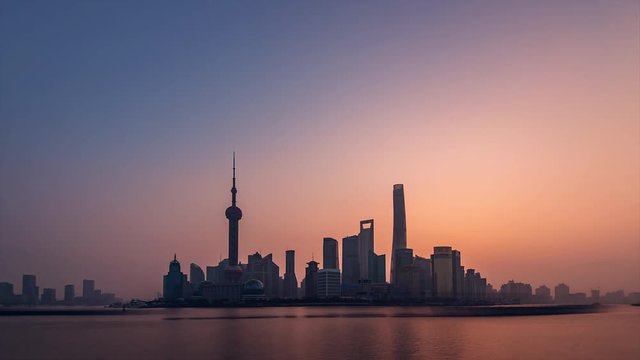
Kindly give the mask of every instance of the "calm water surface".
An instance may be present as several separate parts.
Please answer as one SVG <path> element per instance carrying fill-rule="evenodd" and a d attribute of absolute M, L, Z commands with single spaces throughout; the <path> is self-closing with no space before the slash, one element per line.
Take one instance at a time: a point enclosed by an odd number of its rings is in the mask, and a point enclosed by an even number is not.
<path fill-rule="evenodd" d="M 227 359 L 244 358 L 267 359 L 363 359 L 367 358 L 398 359 L 640 359 L 640 307 L 620 306 L 604 313 L 573 315 L 512 317 L 478 317 L 456 318 L 411 316 L 425 311 L 420 308 L 359 308 L 347 307 L 325 308 L 166 309 L 148 309 L 117 316 L 16 316 L 0 317 L 0 359 Z"/>

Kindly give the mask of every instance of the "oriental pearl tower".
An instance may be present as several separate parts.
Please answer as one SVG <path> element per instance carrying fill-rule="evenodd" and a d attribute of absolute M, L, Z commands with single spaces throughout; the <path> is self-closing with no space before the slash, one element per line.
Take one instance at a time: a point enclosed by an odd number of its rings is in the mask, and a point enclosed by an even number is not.
<path fill-rule="evenodd" d="M 242 276 L 242 269 L 238 264 L 238 239 L 239 221 L 242 217 L 242 212 L 240 208 L 236 206 L 236 195 L 237 191 L 236 187 L 235 166 L 235 151 L 233 154 L 233 176 L 231 192 L 232 196 L 232 205 L 226 209 L 225 213 L 226 217 L 229 221 L 229 245 L 228 266 L 226 267 L 224 272 L 227 282 L 231 283 L 235 283 L 239 282 Z"/>

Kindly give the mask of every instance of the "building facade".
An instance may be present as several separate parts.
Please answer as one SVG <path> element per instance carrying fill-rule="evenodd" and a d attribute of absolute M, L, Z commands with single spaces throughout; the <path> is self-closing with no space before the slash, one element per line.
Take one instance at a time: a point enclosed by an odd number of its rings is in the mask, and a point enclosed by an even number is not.
<path fill-rule="evenodd" d="M 414 266 L 414 258 L 413 249 L 407 248 L 396 249 L 394 256 L 395 260 L 395 275 L 396 279 L 394 285 L 392 285 L 392 290 L 395 298 L 400 299 L 405 299 L 409 298 L 409 294 L 413 289 L 409 288 L 414 286 L 415 275 L 414 272 L 420 270 Z"/>
<path fill-rule="evenodd" d="M 82 293 L 83 303 L 86 305 L 91 305 L 95 303 L 94 297 L 95 289 L 95 281 L 93 280 L 84 279 L 83 282 Z"/>
<path fill-rule="evenodd" d="M 374 250 L 374 220 L 372 219 L 360 221 L 360 230 L 358 236 L 358 255 L 360 280 L 372 280 L 369 278 L 370 256 L 369 256 Z"/>
<path fill-rule="evenodd" d="M 359 251 L 359 239 L 357 235 L 354 235 L 343 238 L 342 249 L 342 287 L 344 296 L 354 296 L 358 289 L 358 282 L 360 278 Z"/>
<path fill-rule="evenodd" d="M 12 305 L 18 301 L 15 300 L 17 300 L 14 293 L 14 287 L 12 283 L 4 282 L 0 282 L 0 305 Z"/>
<path fill-rule="evenodd" d="M 163 296 L 165 301 L 172 302 L 176 301 L 179 299 L 184 298 L 187 285 L 187 275 L 182 273 L 180 264 L 177 260 L 177 258 L 174 254 L 174 259 L 170 262 L 168 274 L 164 276 L 163 287 Z"/>
<path fill-rule="evenodd" d="M 317 297 L 322 298 L 338 298 L 341 294 L 341 275 L 339 269 L 322 269 L 317 272 Z"/>
<path fill-rule="evenodd" d="M 339 270 L 338 249 L 338 241 L 332 238 L 325 237 L 323 240 L 323 265 L 322 263 L 324 269 L 334 269 Z"/>
<path fill-rule="evenodd" d="M 286 259 L 286 263 L 285 272 L 283 280 L 283 297 L 291 299 L 298 297 L 298 282 L 295 273 L 295 250 L 286 250 L 285 255 Z"/>
<path fill-rule="evenodd" d="M 570 295 L 570 290 L 569 286 L 563 283 L 562 283 L 555 286 L 554 291 L 554 299 L 555 303 L 562 304 L 566 304 L 571 302 Z"/>
<path fill-rule="evenodd" d="M 69 284 L 64 286 L 64 301 L 65 305 L 74 305 L 75 297 L 75 286 L 71 284 Z"/>
<path fill-rule="evenodd" d="M 434 252 L 431 259 L 433 268 L 433 296 L 441 299 L 451 299 L 455 298 L 454 287 L 454 281 L 452 252 L 452 248 L 447 246 L 434 247 Z"/>
<path fill-rule="evenodd" d="M 38 304 L 39 292 L 39 288 L 36 284 L 36 275 L 23 275 L 22 288 L 22 304 L 29 305 L 33 306 Z"/>
<path fill-rule="evenodd" d="M 319 270 L 317 262 L 312 260 L 307 265 L 304 282 L 305 284 L 305 298 L 312 299 L 319 297 L 317 291 L 318 289 L 318 272 Z"/>
<path fill-rule="evenodd" d="M 372 251 L 369 254 L 369 274 L 368 279 L 370 279 L 371 283 L 378 284 L 386 283 L 386 257 L 384 254 L 378 255 Z"/>
<path fill-rule="evenodd" d="M 201 267 L 194 263 L 191 263 L 190 266 L 189 281 L 191 286 L 194 290 L 197 289 L 202 282 L 205 281 L 205 276 L 204 272 Z"/>
<path fill-rule="evenodd" d="M 56 290 L 52 288 L 44 288 L 43 291 L 41 298 L 41 304 L 46 305 L 55 305 L 57 300 L 56 297 Z"/>
<path fill-rule="evenodd" d="M 248 256 L 248 260 L 244 276 L 244 282 L 253 279 L 259 280 L 263 285 L 265 298 L 276 298 L 280 297 L 279 266 L 273 262 L 272 254 L 269 254 L 263 257 L 260 253 L 256 252 L 255 254 Z"/>
<path fill-rule="evenodd" d="M 424 258 L 416 255 L 414 258 L 414 264 L 418 267 L 419 271 L 420 279 L 420 292 L 423 298 L 428 298 L 432 297 L 432 270 L 431 259 Z"/>
<path fill-rule="evenodd" d="M 395 184 L 393 187 L 393 236 L 392 243 L 391 274 L 391 284 L 395 284 L 397 280 L 396 275 L 397 266 L 395 256 L 397 250 L 407 248 L 406 214 L 405 209 L 404 191 L 403 184 Z"/>

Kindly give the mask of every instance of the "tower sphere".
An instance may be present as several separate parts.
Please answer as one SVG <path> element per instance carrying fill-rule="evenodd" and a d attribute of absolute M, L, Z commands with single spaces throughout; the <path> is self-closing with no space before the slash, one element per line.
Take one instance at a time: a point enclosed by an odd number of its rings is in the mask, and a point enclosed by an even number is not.
<path fill-rule="evenodd" d="M 240 220 L 242 217 L 242 212 L 240 208 L 236 206 L 231 206 L 226 209 L 225 214 L 226 218 L 230 220 Z"/>

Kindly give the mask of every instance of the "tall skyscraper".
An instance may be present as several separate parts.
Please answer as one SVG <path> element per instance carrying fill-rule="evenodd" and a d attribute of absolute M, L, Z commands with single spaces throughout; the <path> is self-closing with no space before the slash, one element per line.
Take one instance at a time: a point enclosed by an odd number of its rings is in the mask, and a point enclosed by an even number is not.
<path fill-rule="evenodd" d="M 37 305 L 38 301 L 39 293 L 39 289 L 36 284 L 36 275 L 23 275 L 22 290 L 22 302 L 26 305 Z"/>
<path fill-rule="evenodd" d="M 563 283 L 557 285 L 554 289 L 554 299 L 555 303 L 562 304 L 570 303 L 570 290 L 569 286 Z"/>
<path fill-rule="evenodd" d="M 94 303 L 95 284 L 95 280 L 89 280 L 85 279 L 84 281 L 83 279 L 83 302 L 85 305 L 89 305 Z"/>
<path fill-rule="evenodd" d="M 407 299 L 417 299 L 421 297 L 420 269 L 418 265 L 414 264 L 414 258 L 413 249 L 407 248 L 396 250 L 395 254 L 396 260 L 396 269 L 395 274 L 397 278 L 397 281 L 393 289 L 394 295 Z"/>
<path fill-rule="evenodd" d="M 420 291 L 425 297 L 430 298 L 432 295 L 432 268 L 431 259 L 424 258 L 416 255 L 414 258 L 414 264 L 419 268 L 420 278 Z"/>
<path fill-rule="evenodd" d="M 332 238 L 325 237 L 323 240 L 323 265 L 322 263 L 324 269 L 339 269 L 338 262 L 338 241 Z"/>
<path fill-rule="evenodd" d="M 286 265 L 284 277 L 283 282 L 283 296 L 286 298 L 298 298 L 298 284 L 297 279 L 295 273 L 295 250 L 286 250 Z"/>
<path fill-rule="evenodd" d="M 431 258 L 432 262 L 433 276 L 434 296 L 443 299 L 451 299 L 455 297 L 453 280 L 454 276 L 453 269 L 452 248 L 447 246 L 434 247 L 434 253 Z"/>
<path fill-rule="evenodd" d="M 359 237 L 356 235 L 343 238 L 342 249 L 342 279 L 343 289 L 356 286 L 355 287 L 357 291 L 358 281 L 360 278 L 359 251 Z"/>
<path fill-rule="evenodd" d="M 242 269 L 238 265 L 238 253 L 239 231 L 239 221 L 242 217 L 242 212 L 240 208 L 236 206 L 236 197 L 237 191 L 236 186 L 235 163 L 235 152 L 233 155 L 233 172 L 231 193 L 232 195 L 232 202 L 231 206 L 227 208 L 225 213 L 226 217 L 229 221 L 229 238 L 228 245 L 229 257 L 228 255 L 229 264 L 225 270 L 225 276 L 227 281 L 231 283 L 238 282 L 242 276 Z"/>
<path fill-rule="evenodd" d="M 14 293 L 14 289 L 13 284 L 6 282 L 0 282 L 0 305 L 11 305 L 15 303 L 16 301 Z"/>
<path fill-rule="evenodd" d="M 475 269 L 467 269 L 466 272 L 465 279 L 464 294 L 464 298 L 468 300 L 477 300 L 476 297 L 477 290 L 476 288 L 475 273 Z"/>
<path fill-rule="evenodd" d="M 464 289 L 464 268 L 461 264 L 461 256 L 460 251 L 456 250 L 452 250 L 451 255 L 452 253 L 452 267 L 453 281 L 454 297 L 459 299 L 463 297 Z"/>
<path fill-rule="evenodd" d="M 396 250 L 407 248 L 406 221 L 405 205 L 403 184 L 395 184 L 393 187 L 393 208 L 394 210 L 393 227 L 392 256 L 391 263 L 391 283 L 394 284 L 397 282 L 396 269 L 397 269 L 395 255 L 396 257 Z"/>
<path fill-rule="evenodd" d="M 72 284 L 68 284 L 70 285 L 65 285 L 64 290 L 64 301 L 65 305 L 72 305 L 74 304 L 75 292 L 75 286 Z"/>
<path fill-rule="evenodd" d="M 372 282 L 370 283 L 381 284 L 386 283 L 386 257 L 384 254 L 378 255 L 372 251 L 369 254 L 369 272 L 368 279 Z"/>
<path fill-rule="evenodd" d="M 488 286 L 487 283 L 487 279 L 481 276 L 479 272 L 478 271 L 475 275 L 476 291 L 475 295 L 478 299 L 483 300 L 487 299 L 486 298 L 487 290 Z"/>
<path fill-rule="evenodd" d="M 305 272 L 305 277 L 304 281 L 305 285 L 305 298 L 317 298 L 318 282 L 318 263 L 313 260 L 306 264 L 308 265 Z"/>
<path fill-rule="evenodd" d="M 360 229 L 358 237 L 358 253 L 359 267 L 360 279 L 371 280 L 369 277 L 369 267 L 370 253 L 374 251 L 374 219 L 369 219 L 360 221 Z"/>
<path fill-rule="evenodd" d="M 187 287 L 187 275 L 182 273 L 180 264 L 177 260 L 175 253 L 174 258 L 169 265 L 169 269 L 168 274 L 164 276 L 163 287 L 163 296 L 166 301 L 175 301 L 180 298 L 183 298 Z"/>

